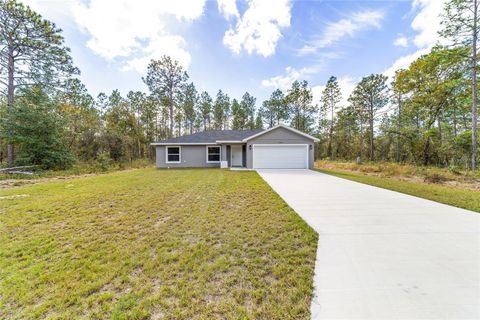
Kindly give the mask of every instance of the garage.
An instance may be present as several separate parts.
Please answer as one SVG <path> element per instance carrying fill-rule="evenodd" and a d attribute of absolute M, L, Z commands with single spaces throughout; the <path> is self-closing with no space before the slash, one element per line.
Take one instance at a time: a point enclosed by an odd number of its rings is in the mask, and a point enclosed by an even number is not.
<path fill-rule="evenodd" d="M 253 144 L 253 168 L 258 169 L 305 169 L 309 167 L 308 154 L 309 154 L 308 145 L 304 144 L 284 145 L 279 145 Z"/>

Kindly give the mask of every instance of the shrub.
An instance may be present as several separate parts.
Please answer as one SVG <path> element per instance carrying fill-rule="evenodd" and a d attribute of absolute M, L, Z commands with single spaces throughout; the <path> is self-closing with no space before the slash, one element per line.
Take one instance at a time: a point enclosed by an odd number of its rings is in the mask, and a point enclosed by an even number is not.
<path fill-rule="evenodd" d="M 113 162 L 113 161 L 110 157 L 109 153 L 107 152 L 101 152 L 97 157 L 97 163 L 99 168 L 103 171 L 107 171 L 111 166 Z"/>
<path fill-rule="evenodd" d="M 436 173 L 430 174 L 432 173 L 429 173 L 425 176 L 424 181 L 424 182 L 433 183 L 441 183 L 445 181 L 446 180 L 445 177 L 440 174 Z"/>
<path fill-rule="evenodd" d="M 455 165 L 450 165 L 448 169 L 449 171 L 450 172 L 456 175 L 460 175 L 461 173 L 459 167 Z"/>
<path fill-rule="evenodd" d="M 1 118 L 1 138 L 15 145 L 17 151 L 16 158 L 16 165 L 37 165 L 45 169 L 51 169 L 62 170 L 70 168 L 75 163 L 75 158 L 68 145 L 65 133 L 65 121 L 58 112 L 55 103 L 49 100 L 48 95 L 39 88 L 35 87 L 30 90 L 24 91 L 17 99 L 15 104 L 7 109 L 5 116 Z"/>

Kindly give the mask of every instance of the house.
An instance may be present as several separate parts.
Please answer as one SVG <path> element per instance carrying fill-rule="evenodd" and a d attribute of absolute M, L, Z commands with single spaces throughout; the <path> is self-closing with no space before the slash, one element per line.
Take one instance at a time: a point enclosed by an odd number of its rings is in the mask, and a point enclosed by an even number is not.
<path fill-rule="evenodd" d="M 284 125 L 278 125 L 269 129 L 245 130 L 223 130 L 205 131 L 152 143 L 156 150 L 156 167 L 161 168 L 194 167 L 220 167 L 221 163 L 229 167 L 241 167 L 250 169 L 271 168 L 313 168 L 314 158 L 314 143 L 319 139 Z"/>

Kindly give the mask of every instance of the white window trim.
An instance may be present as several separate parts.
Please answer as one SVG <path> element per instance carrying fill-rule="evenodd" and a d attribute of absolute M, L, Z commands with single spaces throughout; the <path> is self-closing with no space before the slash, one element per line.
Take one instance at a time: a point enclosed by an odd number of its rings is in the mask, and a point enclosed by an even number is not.
<path fill-rule="evenodd" d="M 213 145 L 215 146 L 209 145 L 207 145 L 206 148 L 206 163 L 220 163 L 221 161 L 222 147 L 218 145 Z M 219 161 L 209 161 L 208 158 L 208 148 L 210 147 L 218 147 L 220 151 L 219 152 Z"/>
<path fill-rule="evenodd" d="M 181 163 L 181 146 L 170 145 L 165 147 L 165 158 L 166 156 L 165 162 L 168 163 Z M 170 148 L 178 148 L 179 150 L 179 161 L 168 161 L 168 149 Z"/>

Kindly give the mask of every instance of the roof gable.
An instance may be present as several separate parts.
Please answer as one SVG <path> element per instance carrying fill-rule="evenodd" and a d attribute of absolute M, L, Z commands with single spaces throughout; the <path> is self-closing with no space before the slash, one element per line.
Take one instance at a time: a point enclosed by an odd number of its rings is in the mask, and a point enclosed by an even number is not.
<path fill-rule="evenodd" d="M 318 143 L 319 139 L 310 135 L 285 125 L 281 124 L 278 125 L 273 127 L 254 134 L 250 136 L 243 139 L 243 143 L 249 140 L 257 137 L 272 131 L 276 129 L 281 128 L 291 131 L 297 134 L 313 140 L 314 141 Z"/>

